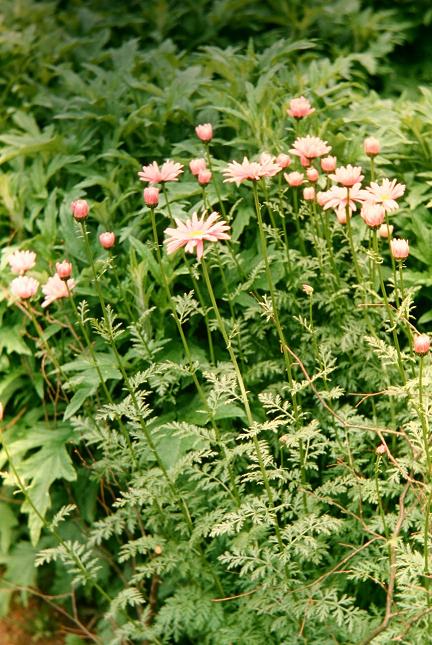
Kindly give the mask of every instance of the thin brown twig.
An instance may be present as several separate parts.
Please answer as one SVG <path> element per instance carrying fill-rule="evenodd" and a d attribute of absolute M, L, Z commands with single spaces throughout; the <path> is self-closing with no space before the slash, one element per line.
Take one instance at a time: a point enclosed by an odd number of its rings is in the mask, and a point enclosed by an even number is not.
<path fill-rule="evenodd" d="M 403 522 L 405 518 L 405 498 L 409 488 L 409 483 L 407 482 L 399 499 L 399 509 L 398 518 L 393 532 L 389 542 L 389 581 L 387 590 L 385 615 L 380 625 L 370 632 L 370 634 L 360 641 L 359 645 L 368 645 L 374 638 L 387 629 L 391 619 L 394 615 L 392 609 L 396 575 L 396 542 L 402 527 Z"/>

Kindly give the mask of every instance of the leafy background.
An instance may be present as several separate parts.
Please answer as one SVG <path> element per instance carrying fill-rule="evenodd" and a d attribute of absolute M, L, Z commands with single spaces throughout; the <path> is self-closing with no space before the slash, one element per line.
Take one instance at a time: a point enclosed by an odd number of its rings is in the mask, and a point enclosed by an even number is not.
<path fill-rule="evenodd" d="M 118 458 L 118 477 L 128 461 L 112 440 L 106 454 L 80 419 L 92 416 L 97 408 L 95 370 L 69 335 L 70 308 L 62 302 L 46 316 L 44 333 L 60 358 L 72 398 L 67 406 L 46 397 L 46 378 L 54 379 L 51 365 L 21 312 L 9 304 L 7 289 L 10 279 L 5 257 L 11 247 L 31 248 L 38 253 L 37 278 L 46 279 L 62 256 L 71 258 L 79 281 L 77 292 L 98 315 L 98 303 L 82 243 L 68 209 L 72 199 L 85 196 L 92 204 L 93 252 L 98 256 L 112 303 L 123 326 L 139 321 L 118 340 L 122 355 L 132 374 L 149 367 L 155 359 L 164 366 L 150 376 L 151 402 L 162 430 L 157 442 L 167 466 L 179 469 L 192 444 L 189 433 L 172 437 L 163 424 L 188 422 L 204 428 L 206 420 L 197 413 L 189 377 L 167 364 L 181 359 L 152 251 L 150 222 L 142 206 L 142 187 L 135 176 L 141 165 L 170 157 L 185 163 L 203 152 L 194 134 L 195 124 L 210 121 L 215 127 L 214 154 L 219 168 L 230 160 L 258 154 L 261 150 L 287 151 L 295 135 L 284 114 L 290 98 L 305 93 L 317 109 L 309 127 L 332 144 L 341 162 L 363 161 L 362 138 L 373 133 L 384 144 L 377 168 L 409 185 L 404 208 L 398 216 L 398 235 L 409 237 L 413 249 L 405 282 L 416 289 L 416 318 L 427 332 L 432 320 L 431 130 L 432 120 L 430 9 L 428 2 L 296 1 L 204 0 L 200 2 L 128 2 L 127 7 L 101 2 L 3 2 L 0 29 L 1 98 L 0 127 L 0 233 L 2 240 L 1 280 L 0 397 L 8 412 L 11 451 L 41 513 L 50 516 L 69 503 L 80 510 L 61 525 L 64 539 L 81 542 L 101 519 L 100 483 Z M 203 590 L 191 584 L 183 604 L 175 593 L 176 583 L 191 574 L 186 565 L 164 590 L 166 600 L 152 638 L 167 642 L 217 642 L 258 642 L 267 631 L 266 616 L 257 617 L 254 603 L 225 611 L 204 598 L 202 615 L 194 615 Z M 0 506 L 0 558 L 5 582 L 22 588 L 37 584 L 47 592 L 60 593 L 69 587 L 73 576 L 64 563 L 37 570 L 33 565 L 39 548 L 54 548 L 54 541 L 30 506 L 13 504 L 14 477 L 10 470 L 4 481 Z M 342 325 L 335 333 L 326 296 L 317 292 L 318 340 L 329 363 L 338 358 L 335 382 L 341 388 L 352 382 L 361 392 L 379 386 L 381 366 L 371 358 L 370 373 L 356 363 L 355 343 L 365 332 L 352 310 L 343 323 L 356 319 L 357 330 L 350 339 Z M 322 613 L 309 637 L 329 643 L 325 625 L 336 610 L 339 642 L 348 642 L 349 621 L 365 633 L 383 600 L 378 591 L 373 597 L 365 579 L 330 589 L 317 602 Z M 266 389 L 278 390 L 281 368 L 256 352 L 266 328 L 245 288 L 235 304 L 241 312 L 248 381 L 256 396 Z M 237 207 L 230 213 L 238 254 L 247 272 L 258 271 L 254 287 L 262 290 L 247 191 L 223 187 L 226 202 Z M 290 331 L 303 351 L 310 345 L 301 323 L 308 306 L 298 300 L 302 280 L 317 280 L 317 267 L 304 259 L 290 277 L 285 312 L 294 311 L 298 321 Z M 201 194 L 189 175 L 169 190 L 174 213 L 182 216 L 201 204 Z M 98 337 L 96 349 L 105 380 L 115 399 L 122 397 L 121 374 L 113 364 L 113 353 Z M 329 565 L 339 552 L 332 519 L 304 558 L 320 569 L 311 554 L 319 541 Z M 118 279 L 109 269 L 111 260 L 97 248 L 96 232 L 115 229 L 121 249 L 114 259 Z M 222 400 L 216 416 L 228 432 L 241 426 L 242 411 L 235 402 Z M 194 316 L 189 321 L 195 359 L 205 362 L 205 332 Z M 317 442 L 314 471 L 325 468 L 324 450 L 312 426 L 307 429 Z M 180 295 L 188 286 L 188 278 L 177 263 L 172 278 Z M 151 360 L 145 360 L 137 338 L 139 324 L 148 336 Z M 276 620 L 274 642 L 297 642 Z M 103 586 L 113 584 L 109 556 L 99 574 Z M 87 588 L 79 599 L 97 610 L 98 600 Z M 98 634 L 109 643 L 109 621 L 101 619 Z M 10 587 L 6 583 L 0 600 L 4 612 L 10 603 Z M 207 436 L 200 436 L 193 449 L 211 450 Z M 110 540 L 115 533 L 104 528 L 109 553 L 119 553 Z M 95 444 L 98 455 L 83 456 L 83 447 Z M 176 543 L 170 557 L 187 558 Z M 197 508 L 205 505 L 206 489 L 202 488 Z M 217 515 L 217 491 L 209 511 Z M 1 452 L 0 467 L 6 469 L 7 455 Z M 361 539 L 352 526 L 350 540 Z M 228 290 L 236 292 L 234 273 Z M 390 482 L 388 499 L 397 495 Z M 255 630 L 246 630 L 253 614 Z M 360 452 L 360 439 L 350 438 Z M 326 484 L 317 473 L 315 485 Z M 282 617 L 287 608 L 280 597 Z M 223 553 L 224 537 L 217 548 Z"/>

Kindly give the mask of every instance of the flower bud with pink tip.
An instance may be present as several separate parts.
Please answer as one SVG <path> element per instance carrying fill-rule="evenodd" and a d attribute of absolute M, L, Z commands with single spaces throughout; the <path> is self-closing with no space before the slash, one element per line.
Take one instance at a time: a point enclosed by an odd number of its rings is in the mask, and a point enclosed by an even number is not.
<path fill-rule="evenodd" d="M 345 225 L 347 222 L 347 218 L 346 209 L 344 208 L 338 208 L 336 211 L 336 213 L 337 219 L 339 223 Z"/>
<path fill-rule="evenodd" d="M 426 334 L 421 334 L 416 336 L 415 335 L 413 346 L 415 353 L 419 355 L 424 355 L 428 353 L 431 345 L 430 337 Z"/>
<path fill-rule="evenodd" d="M 71 276 L 72 272 L 72 265 L 68 260 L 64 260 L 61 262 L 57 262 L 56 265 L 56 272 L 59 277 L 63 280 L 67 280 Z"/>
<path fill-rule="evenodd" d="M 326 204 L 327 200 L 327 193 L 323 191 L 318 191 L 316 194 L 316 200 L 318 205 L 322 207 Z"/>
<path fill-rule="evenodd" d="M 213 136 L 213 132 L 212 125 L 209 123 L 205 123 L 207 124 L 203 124 L 196 126 L 195 131 L 198 138 L 202 141 L 206 143 L 212 140 Z"/>
<path fill-rule="evenodd" d="M 394 229 L 394 226 L 389 224 L 383 223 L 378 230 L 378 235 L 382 238 L 387 239 L 390 235 L 390 238 L 392 234 Z"/>
<path fill-rule="evenodd" d="M 304 156 L 300 156 L 300 161 L 301 165 L 305 168 L 307 168 L 309 167 L 311 163 L 310 159 Z"/>
<path fill-rule="evenodd" d="M 212 179 L 212 175 L 211 171 L 207 169 L 204 169 L 199 171 L 198 176 L 198 181 L 200 185 L 204 186 L 208 184 L 211 180 Z"/>
<path fill-rule="evenodd" d="M 307 167 L 306 175 L 309 181 L 314 182 L 316 182 L 317 181 L 319 177 L 319 173 L 318 170 L 313 167 L 309 167 L 308 169 Z"/>
<path fill-rule="evenodd" d="M 159 200 L 159 188 L 152 186 L 150 186 L 144 189 L 143 194 L 144 201 L 147 206 L 151 208 L 155 208 L 158 204 Z"/>
<path fill-rule="evenodd" d="M 369 202 L 365 202 L 361 209 L 361 216 L 366 224 L 371 228 L 376 229 L 380 227 L 383 223 L 385 219 L 385 210 L 383 206 L 379 204 L 374 204 Z"/>
<path fill-rule="evenodd" d="M 405 239 L 392 239 L 390 243 L 390 247 L 392 255 L 396 260 L 402 260 L 406 259 L 409 255 L 409 242 Z"/>
<path fill-rule="evenodd" d="M 280 153 L 276 158 L 276 163 L 283 169 L 287 168 L 289 167 L 291 163 L 291 159 L 288 155 L 284 153 Z"/>
<path fill-rule="evenodd" d="M 316 108 L 312 108 L 310 103 L 308 99 L 303 96 L 291 99 L 290 102 L 289 107 L 287 110 L 287 114 L 292 117 L 298 119 L 304 118 L 308 116 L 314 112 Z"/>
<path fill-rule="evenodd" d="M 28 299 L 34 296 L 38 290 L 39 286 L 39 283 L 36 279 L 25 276 L 20 276 L 11 281 L 10 287 L 10 293 L 17 298 L 24 299 Z"/>
<path fill-rule="evenodd" d="M 89 213 L 89 205 L 87 201 L 83 199 L 76 199 L 71 204 L 71 210 L 74 218 L 78 221 L 83 220 L 87 218 Z"/>
<path fill-rule="evenodd" d="M 372 157 L 373 157 L 379 154 L 381 150 L 381 146 L 379 140 L 373 137 L 369 137 L 364 140 L 364 151 L 367 156 Z"/>
<path fill-rule="evenodd" d="M 305 174 L 294 171 L 290 173 L 284 173 L 284 177 L 287 182 L 291 187 L 295 187 L 299 186 L 303 183 L 304 179 L 304 175 Z"/>
<path fill-rule="evenodd" d="M 195 176 L 197 176 L 201 170 L 205 170 L 207 166 L 206 165 L 206 160 L 203 158 L 195 158 L 190 161 L 189 166 L 191 173 Z"/>
<path fill-rule="evenodd" d="M 112 232 L 104 232 L 99 235 L 99 241 L 101 245 L 104 249 L 109 249 L 113 247 L 115 243 L 115 234 Z"/>
<path fill-rule="evenodd" d="M 305 187 L 303 191 L 303 198 L 307 201 L 313 201 L 315 198 L 315 191 L 314 187 L 310 186 L 311 187 Z"/>
<path fill-rule="evenodd" d="M 332 172 L 336 169 L 337 163 L 337 158 L 334 156 L 328 156 L 323 158 L 322 158 L 320 163 L 321 165 L 322 170 L 327 173 Z"/>

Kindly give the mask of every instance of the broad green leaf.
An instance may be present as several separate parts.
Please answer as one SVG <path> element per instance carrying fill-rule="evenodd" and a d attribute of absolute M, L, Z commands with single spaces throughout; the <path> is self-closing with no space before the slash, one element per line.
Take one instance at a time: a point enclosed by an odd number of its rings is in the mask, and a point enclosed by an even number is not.
<path fill-rule="evenodd" d="M 12 534 L 12 530 L 18 523 L 17 519 L 11 508 L 8 504 L 4 502 L 0 502 L 0 553 L 4 554 L 8 552 L 11 542 Z"/>

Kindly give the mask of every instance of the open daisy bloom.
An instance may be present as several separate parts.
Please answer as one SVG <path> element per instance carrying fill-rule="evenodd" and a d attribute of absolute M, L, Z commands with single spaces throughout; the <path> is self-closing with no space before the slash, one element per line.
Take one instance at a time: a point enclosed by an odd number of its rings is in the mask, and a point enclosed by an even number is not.
<path fill-rule="evenodd" d="M 238 186 L 244 181 L 249 180 L 258 181 L 262 176 L 262 165 L 258 162 L 252 162 L 245 156 L 243 159 L 242 163 L 235 161 L 230 162 L 226 168 L 221 172 L 225 177 L 224 182 L 234 183 Z"/>
<path fill-rule="evenodd" d="M 75 282 L 73 279 L 65 280 L 61 279 L 57 273 L 53 276 L 48 278 L 47 282 L 42 287 L 45 298 L 42 304 L 43 309 L 48 306 L 57 299 L 65 298 L 69 296 L 69 292 L 75 287 Z"/>
<path fill-rule="evenodd" d="M 293 148 L 289 150 L 292 154 L 308 160 L 323 156 L 329 153 L 331 149 L 327 142 L 322 140 L 318 137 L 307 135 L 307 136 L 298 138 L 295 140 Z"/>
<path fill-rule="evenodd" d="M 142 170 L 138 172 L 139 180 L 153 183 L 160 183 L 170 181 L 178 181 L 178 177 L 183 171 L 183 165 L 177 162 L 168 160 L 163 163 L 161 167 L 155 161 L 148 165 L 142 167 Z"/>
<path fill-rule="evenodd" d="M 164 231 L 168 236 L 164 243 L 167 245 L 167 253 L 172 254 L 180 248 L 184 246 L 186 252 L 193 253 L 196 249 L 197 258 L 201 260 L 204 250 L 204 241 L 214 242 L 224 239 L 230 239 L 230 235 L 226 232 L 231 227 L 223 221 L 217 221 L 221 215 L 213 211 L 206 220 L 204 214 L 200 219 L 195 212 L 191 218 L 184 221 L 174 218 L 178 228 L 168 228 Z"/>
<path fill-rule="evenodd" d="M 390 180 L 386 178 L 382 180 L 381 185 L 373 181 L 367 189 L 369 195 L 368 199 L 373 202 L 382 204 L 386 212 L 391 212 L 398 209 L 399 205 L 396 200 L 404 194 L 406 185 L 397 183 L 397 179 Z"/>
<path fill-rule="evenodd" d="M 349 188 L 337 186 L 334 186 L 327 191 L 321 194 L 320 198 L 323 205 L 324 210 L 331 208 L 335 210 L 339 220 L 342 224 L 346 222 L 341 221 L 346 218 L 346 208 L 348 203 L 350 213 L 355 212 L 357 203 L 361 204 L 368 200 L 368 192 L 360 188 L 362 184 L 358 183 Z"/>
<path fill-rule="evenodd" d="M 36 253 L 28 250 L 24 251 L 16 250 L 7 257 L 7 261 L 9 265 L 12 272 L 16 274 L 23 275 L 27 271 L 31 269 L 35 266 L 36 258 Z"/>

